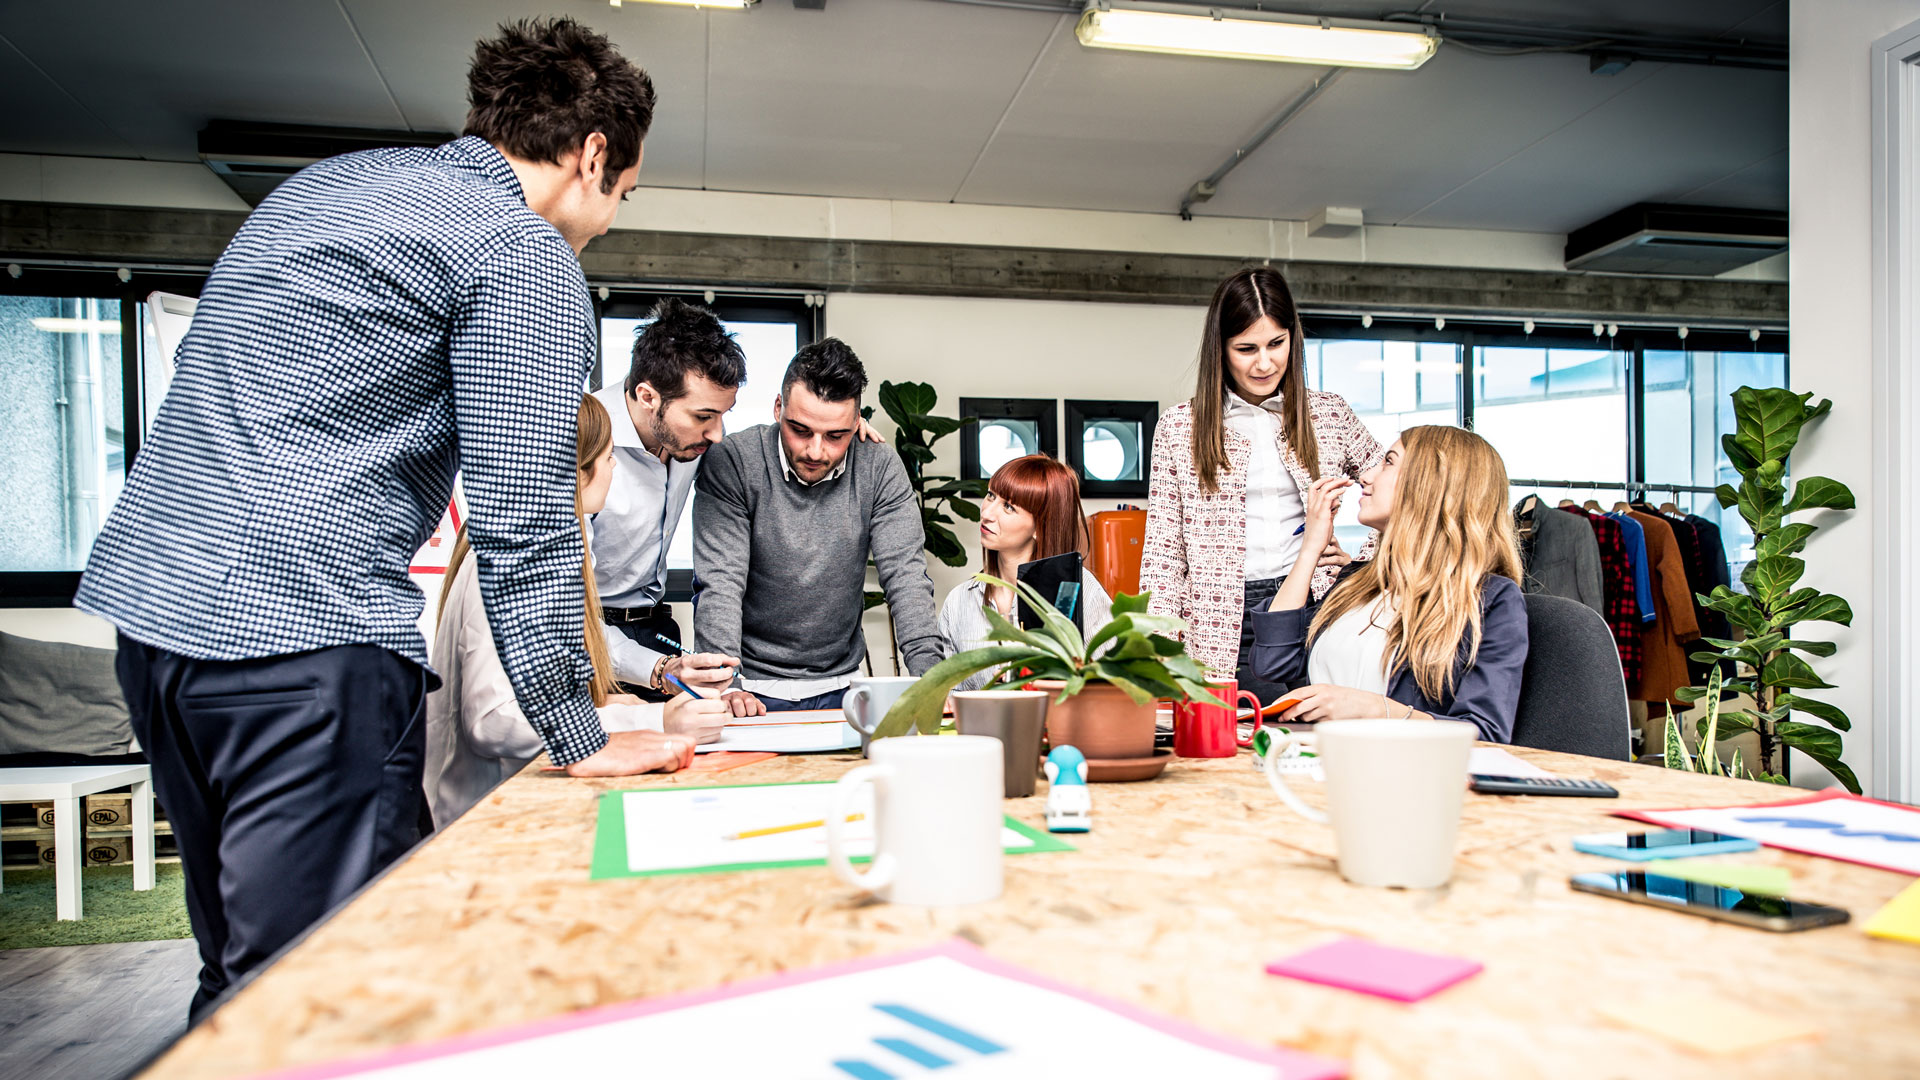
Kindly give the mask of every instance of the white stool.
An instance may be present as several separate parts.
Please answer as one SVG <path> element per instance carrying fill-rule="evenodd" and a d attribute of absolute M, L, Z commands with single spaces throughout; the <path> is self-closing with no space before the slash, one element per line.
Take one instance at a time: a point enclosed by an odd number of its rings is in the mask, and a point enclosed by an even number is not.
<path fill-rule="evenodd" d="M 0 769 L 0 802 L 53 801 L 56 856 L 56 912 L 58 921 L 82 919 L 81 867 L 83 857 L 80 801 L 84 796 L 131 785 L 132 843 L 135 891 L 152 890 L 155 881 L 154 812 L 150 765 L 118 765 Z"/>

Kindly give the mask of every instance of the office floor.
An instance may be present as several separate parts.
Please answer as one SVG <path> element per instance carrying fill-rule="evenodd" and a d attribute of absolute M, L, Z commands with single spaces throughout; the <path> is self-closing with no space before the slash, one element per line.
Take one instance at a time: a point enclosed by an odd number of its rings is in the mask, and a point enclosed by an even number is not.
<path fill-rule="evenodd" d="M 188 1003 L 195 989 L 199 961 L 194 940 L 188 939 L 0 951 L 0 1048 L 0 1080 L 114 1080 L 127 1074 L 185 1029 Z"/>

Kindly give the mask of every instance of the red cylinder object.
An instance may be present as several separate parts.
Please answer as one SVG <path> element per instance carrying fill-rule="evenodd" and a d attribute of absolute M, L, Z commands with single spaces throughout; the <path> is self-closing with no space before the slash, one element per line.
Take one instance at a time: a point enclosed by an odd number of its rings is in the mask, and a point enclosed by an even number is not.
<path fill-rule="evenodd" d="M 1140 593 L 1140 571 L 1147 514 L 1145 510 L 1128 509 L 1098 512 L 1089 520 L 1090 546 L 1088 566 L 1110 597 Z"/>

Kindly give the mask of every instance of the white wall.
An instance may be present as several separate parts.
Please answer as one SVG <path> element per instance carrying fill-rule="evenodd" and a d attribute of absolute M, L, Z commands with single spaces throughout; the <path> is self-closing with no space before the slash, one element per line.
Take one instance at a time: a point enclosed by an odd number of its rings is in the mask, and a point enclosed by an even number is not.
<path fill-rule="evenodd" d="M 828 297 L 824 332 L 844 339 L 862 359 L 872 383 L 867 400 L 873 404 L 881 380 L 930 382 L 939 394 L 938 415 L 957 416 L 959 397 L 1018 397 L 1156 401 L 1164 408 L 1191 396 L 1204 308 L 1167 306 L 848 294 Z M 937 602 L 980 567 L 978 537 L 970 522 L 956 527 L 971 560 L 965 569 L 931 564 Z M 870 613 L 867 630 L 876 672 L 885 673 L 890 657 L 885 616 Z M 959 434 L 937 443 L 937 472 L 958 474 Z M 1124 501 L 1145 505 L 1145 497 L 1086 501 L 1089 513 Z M 876 423 L 889 438 L 894 427 L 876 412 Z"/>
<path fill-rule="evenodd" d="M 1802 443 L 1792 462 L 1798 475 L 1828 475 L 1850 486 L 1862 502 L 1857 511 L 1814 518 L 1825 529 L 1808 545 L 1806 584 L 1847 597 L 1855 614 L 1851 630 L 1821 625 L 1815 637 L 1831 628 L 1840 652 L 1815 666 L 1838 689 L 1814 692 L 1845 710 L 1856 723 L 1846 739 L 1845 760 L 1865 784 L 1872 774 L 1872 623 L 1877 592 L 1872 572 L 1873 505 L 1869 499 L 1875 441 L 1871 422 L 1871 221 L 1869 51 L 1874 40 L 1920 17 L 1920 0 L 1850 0 L 1846 4 L 1801 1 L 1791 7 L 1789 99 L 1791 378 L 1796 389 L 1832 399 L 1834 413 Z M 1824 769 L 1798 756 L 1793 766 L 1796 783 L 1826 786 Z"/>

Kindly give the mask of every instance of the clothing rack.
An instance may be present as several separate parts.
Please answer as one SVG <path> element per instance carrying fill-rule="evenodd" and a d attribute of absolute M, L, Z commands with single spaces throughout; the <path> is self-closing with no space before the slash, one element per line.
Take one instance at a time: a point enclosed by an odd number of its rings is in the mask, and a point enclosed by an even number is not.
<path fill-rule="evenodd" d="M 1516 487 L 1561 488 L 1585 490 L 1619 490 L 1631 492 L 1669 492 L 1675 495 L 1682 493 L 1714 494 L 1718 488 L 1705 486 L 1657 483 L 1577 481 L 1564 480 L 1509 479 L 1509 486 Z"/>

